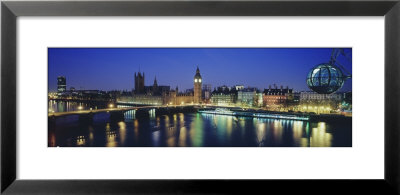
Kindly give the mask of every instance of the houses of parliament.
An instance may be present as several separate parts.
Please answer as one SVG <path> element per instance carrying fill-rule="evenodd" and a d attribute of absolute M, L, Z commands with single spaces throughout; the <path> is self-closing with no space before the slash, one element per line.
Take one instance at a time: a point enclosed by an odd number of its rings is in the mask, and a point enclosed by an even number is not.
<path fill-rule="evenodd" d="M 121 101 L 137 104 L 160 105 L 171 105 L 194 104 L 198 104 L 202 103 L 202 79 L 199 68 L 197 67 L 193 82 L 194 82 L 194 87 L 192 92 L 180 93 L 177 86 L 175 89 L 171 89 L 170 86 L 158 85 L 157 79 L 155 77 L 154 80 L 153 85 L 147 86 L 145 84 L 145 72 L 139 72 L 134 74 L 134 85 L 135 87 L 132 94 L 132 97 L 124 97 Z"/>

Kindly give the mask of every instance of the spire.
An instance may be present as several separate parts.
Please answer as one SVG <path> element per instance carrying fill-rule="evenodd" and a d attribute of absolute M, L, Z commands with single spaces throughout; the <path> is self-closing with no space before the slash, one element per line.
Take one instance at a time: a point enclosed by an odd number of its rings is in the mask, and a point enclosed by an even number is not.
<path fill-rule="evenodd" d="M 156 87 L 157 85 L 157 80 L 155 75 L 154 84 Z"/>
<path fill-rule="evenodd" d="M 198 65 L 197 67 L 195 77 L 196 78 L 200 78 L 201 79 L 200 71 Z"/>

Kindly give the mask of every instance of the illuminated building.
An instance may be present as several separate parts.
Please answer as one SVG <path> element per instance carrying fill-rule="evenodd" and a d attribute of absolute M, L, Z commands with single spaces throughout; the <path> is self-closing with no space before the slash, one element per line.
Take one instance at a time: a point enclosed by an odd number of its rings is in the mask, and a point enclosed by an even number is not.
<path fill-rule="evenodd" d="M 347 92 L 343 93 L 343 99 L 341 105 L 341 110 L 345 112 L 352 112 L 352 92 Z"/>
<path fill-rule="evenodd" d="M 289 97 L 287 101 L 287 110 L 290 111 L 301 111 L 300 108 L 300 93 L 298 92 L 293 92 Z"/>
<path fill-rule="evenodd" d="M 325 113 L 329 113 L 336 112 L 342 100 L 342 94 L 338 93 L 326 94 L 319 94 L 315 92 L 311 92 L 307 91 L 308 92 L 300 92 L 300 110 L 304 112 L 313 112 L 318 114 Z"/>
<path fill-rule="evenodd" d="M 165 96 L 164 104 L 173 105 L 180 105 L 193 104 L 194 102 L 193 96 L 194 97 L 192 92 L 186 93 L 179 93 L 178 88 L 177 86 L 176 89 L 177 90 L 171 90 L 169 94 Z"/>
<path fill-rule="evenodd" d="M 152 86 L 144 86 L 144 90 L 146 95 L 160 96 L 165 93 L 168 93 L 170 90 L 170 86 L 159 86 L 157 82 L 157 80 L 155 77 L 154 82 Z"/>
<path fill-rule="evenodd" d="M 284 89 L 282 85 L 279 90 L 275 84 L 273 89 L 270 85 L 269 88 L 264 90 L 263 97 L 263 104 L 266 108 L 268 110 L 282 111 L 287 109 L 287 103 L 292 100 L 293 100 L 293 89 L 289 89 L 288 87 Z"/>
<path fill-rule="evenodd" d="M 244 88 L 244 86 L 242 85 L 235 85 L 235 89 L 238 91 L 245 89 Z"/>
<path fill-rule="evenodd" d="M 338 93 L 328 94 L 319 94 L 315 92 L 308 91 L 306 92 L 300 92 L 300 101 L 323 101 L 325 100 L 338 101 L 338 102 L 342 100 L 342 95 Z"/>
<path fill-rule="evenodd" d="M 257 104 L 253 105 L 257 107 L 262 107 L 263 105 L 263 93 L 261 92 L 257 92 L 256 95 L 256 102 L 255 103 Z"/>
<path fill-rule="evenodd" d="M 62 76 L 59 76 L 57 79 L 57 91 L 60 95 L 61 94 L 66 92 L 66 77 Z"/>
<path fill-rule="evenodd" d="M 234 87 L 231 91 L 228 87 L 224 86 L 220 86 L 222 87 L 218 87 L 218 89 L 213 91 L 211 96 L 211 100 L 212 104 L 216 105 L 225 106 L 232 106 L 236 104 L 237 100 L 237 92 L 235 88 Z"/>
<path fill-rule="evenodd" d="M 238 96 L 237 100 L 237 104 L 239 104 L 239 106 L 253 106 L 257 103 L 257 89 L 255 88 L 246 88 L 242 89 L 237 92 Z"/>
<path fill-rule="evenodd" d="M 225 106 L 232 105 L 232 107 L 235 103 L 235 98 L 236 100 L 235 94 L 231 94 L 217 93 L 213 93 L 211 97 L 211 100 L 212 104 L 221 106 Z"/>
<path fill-rule="evenodd" d="M 207 102 L 209 99 L 210 101 L 212 90 L 211 84 L 203 84 L 202 94 L 202 98 Z"/>
<path fill-rule="evenodd" d="M 193 97 L 195 105 L 196 104 L 198 104 L 202 102 L 201 100 L 202 94 L 202 77 L 201 77 L 199 68 L 197 67 L 195 76 L 194 77 L 194 97 Z"/>
<path fill-rule="evenodd" d="M 163 103 L 163 97 L 161 96 L 155 96 L 143 94 L 141 95 L 134 95 L 132 100 L 133 104 L 137 104 L 152 105 L 162 105 Z"/>
<path fill-rule="evenodd" d="M 197 67 L 195 76 L 194 77 L 194 89 L 188 89 L 183 93 L 179 93 L 178 88 L 177 86 L 175 91 L 171 90 L 169 93 L 165 93 L 164 100 L 164 104 L 171 105 L 178 105 L 193 104 L 197 104 L 202 103 L 202 77 L 201 77 L 199 68 Z M 210 87 L 211 89 L 211 84 Z"/>
<path fill-rule="evenodd" d="M 183 93 L 189 94 L 190 93 L 194 94 L 192 93 L 194 93 L 194 89 L 192 88 L 188 89 L 186 89 Z"/>
<path fill-rule="evenodd" d="M 131 104 L 154 105 L 176 105 L 193 104 L 197 104 L 202 102 L 202 78 L 200 74 L 198 66 L 196 72 L 194 79 L 194 89 L 192 90 L 188 89 L 186 93 L 179 93 L 177 86 L 175 90 L 170 90 L 170 86 L 159 86 L 156 77 L 152 86 L 145 86 L 144 79 L 144 72 L 143 74 L 139 72 L 137 75 L 135 72 L 135 90 L 132 96 L 126 96 L 126 95 L 119 97 L 117 101 L 122 103 Z"/>

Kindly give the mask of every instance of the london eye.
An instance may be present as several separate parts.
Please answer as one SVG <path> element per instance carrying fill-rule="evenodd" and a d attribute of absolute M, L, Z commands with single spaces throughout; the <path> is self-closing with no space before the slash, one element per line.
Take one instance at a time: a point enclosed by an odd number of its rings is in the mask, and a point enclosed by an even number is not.
<path fill-rule="evenodd" d="M 335 92 L 342 88 L 344 84 L 347 79 L 351 78 L 351 74 L 341 65 L 337 59 L 338 55 L 343 55 L 346 59 L 351 61 L 348 56 L 343 49 L 333 49 L 331 54 L 330 61 L 325 63 L 318 64 L 313 68 L 311 70 L 308 74 L 306 81 L 309 88 L 313 91 L 320 94 L 330 94 Z"/>

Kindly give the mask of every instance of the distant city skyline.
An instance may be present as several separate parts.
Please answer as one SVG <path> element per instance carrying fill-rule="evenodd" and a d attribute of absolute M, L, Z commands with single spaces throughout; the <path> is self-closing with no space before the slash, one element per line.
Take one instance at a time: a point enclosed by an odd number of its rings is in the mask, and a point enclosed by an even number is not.
<path fill-rule="evenodd" d="M 211 84 L 212 88 L 224 85 L 229 86 L 240 85 L 258 88 L 262 90 L 274 85 L 292 88 L 296 91 L 310 91 L 306 83 L 306 78 L 309 71 L 315 66 L 329 61 L 332 48 L 48 48 L 48 63 L 49 73 L 48 78 L 49 92 L 55 92 L 57 88 L 57 76 L 66 76 L 67 90 L 71 87 L 78 89 L 95 89 L 107 91 L 114 90 L 134 90 L 134 74 L 140 71 L 145 73 L 145 86 L 153 85 L 154 79 L 157 78 L 158 85 L 167 85 L 173 88 L 178 87 L 180 91 L 193 88 L 193 79 L 198 65 L 203 79 L 203 84 Z M 352 73 L 352 61 L 339 55 L 338 60 L 348 72 Z M 340 91 L 352 91 L 352 80 L 348 79 Z M 351 60 L 352 54 L 351 47 L 344 50 Z"/>

